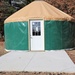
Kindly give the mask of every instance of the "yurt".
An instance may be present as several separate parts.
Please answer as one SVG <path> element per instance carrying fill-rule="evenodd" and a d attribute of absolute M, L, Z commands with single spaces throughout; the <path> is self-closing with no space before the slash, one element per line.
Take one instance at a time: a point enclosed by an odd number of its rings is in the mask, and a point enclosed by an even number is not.
<path fill-rule="evenodd" d="M 72 23 L 73 18 L 67 14 L 63 12 L 51 5 L 44 1 L 34 1 L 28 5 L 24 7 L 20 10 L 10 16 L 6 19 L 4 23 L 5 25 L 4 24 L 5 40 L 5 49 L 8 50 L 21 50 L 26 51 L 24 50 L 33 51 L 37 51 L 54 50 L 60 50 L 69 49 L 73 49 L 75 46 L 74 41 L 75 43 L 74 37 L 75 39 L 75 26 L 73 21 Z"/>

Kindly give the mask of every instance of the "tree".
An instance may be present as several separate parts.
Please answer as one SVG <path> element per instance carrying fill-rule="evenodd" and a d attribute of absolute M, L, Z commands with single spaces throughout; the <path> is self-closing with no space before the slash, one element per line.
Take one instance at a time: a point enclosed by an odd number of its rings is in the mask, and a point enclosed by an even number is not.
<path fill-rule="evenodd" d="M 8 1 L 1 1 L 0 4 L 1 2 L 0 7 L 1 7 L 0 10 L 0 15 L 1 13 L 0 18 L 0 32 L 3 32 L 0 34 L 4 34 L 4 20 L 9 16 L 17 10 L 13 7 L 9 5 L 11 4 L 8 3 Z"/>
<path fill-rule="evenodd" d="M 25 6 L 31 2 L 35 0 L 8 0 L 9 4 L 14 7 L 18 10 Z"/>
<path fill-rule="evenodd" d="M 64 12 L 70 15 L 75 18 L 75 0 L 43 0 L 51 4 Z"/>

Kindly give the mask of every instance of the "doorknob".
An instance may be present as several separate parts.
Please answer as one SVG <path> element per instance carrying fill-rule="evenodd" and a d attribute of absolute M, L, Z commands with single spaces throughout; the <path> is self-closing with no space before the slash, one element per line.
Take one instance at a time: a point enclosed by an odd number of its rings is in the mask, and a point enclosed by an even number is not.
<path fill-rule="evenodd" d="M 30 37 L 31 39 L 33 38 L 31 37 Z"/>

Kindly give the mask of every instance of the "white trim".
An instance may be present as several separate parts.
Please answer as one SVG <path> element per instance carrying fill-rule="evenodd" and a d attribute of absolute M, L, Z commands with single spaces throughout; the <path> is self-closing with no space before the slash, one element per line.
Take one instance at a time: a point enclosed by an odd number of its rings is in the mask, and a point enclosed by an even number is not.
<path fill-rule="evenodd" d="M 5 51 L 9 51 L 8 52 L 12 50 L 9 50 L 5 49 Z"/>
<path fill-rule="evenodd" d="M 24 51 L 28 52 L 30 50 L 10 50 L 6 49 L 4 50 L 8 52 L 13 51 L 22 51 L 20 52 Z"/>

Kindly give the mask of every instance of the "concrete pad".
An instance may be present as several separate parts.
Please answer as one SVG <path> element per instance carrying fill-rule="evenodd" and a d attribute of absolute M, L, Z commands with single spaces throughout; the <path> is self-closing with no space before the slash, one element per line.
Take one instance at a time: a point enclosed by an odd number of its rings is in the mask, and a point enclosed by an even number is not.
<path fill-rule="evenodd" d="M 67 54 L 64 50 L 60 51 L 52 51 L 38 52 L 33 52 L 19 51 L 11 51 L 11 52 L 0 57 L 0 71 L 30 71 L 28 72 L 32 71 L 31 72 L 37 71 L 35 72 L 75 72 L 75 65 L 71 60 Z"/>
<path fill-rule="evenodd" d="M 21 52 L 13 51 L 15 52 L 11 52 L 1 57 L 0 58 L 0 71 L 23 71 L 24 69 L 30 61 L 32 57 L 33 57 L 35 53 L 25 52 Z"/>
<path fill-rule="evenodd" d="M 35 56 L 26 68 L 25 71 L 36 71 L 49 72 L 75 72 L 75 69 L 71 69 L 70 68 L 74 67 L 75 68 L 74 65 L 74 64 L 68 56 L 65 51 L 49 51 L 45 52 L 37 52 L 37 54 Z"/>

